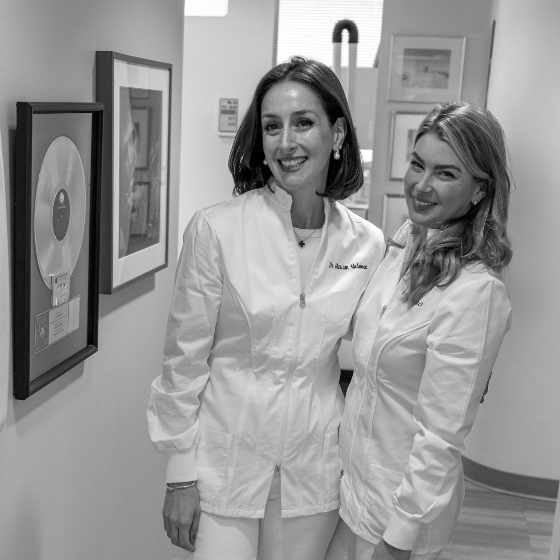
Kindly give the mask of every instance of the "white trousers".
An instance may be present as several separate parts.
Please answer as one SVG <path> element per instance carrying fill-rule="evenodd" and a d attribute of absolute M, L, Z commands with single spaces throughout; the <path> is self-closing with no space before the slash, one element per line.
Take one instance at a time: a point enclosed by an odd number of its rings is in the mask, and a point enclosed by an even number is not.
<path fill-rule="evenodd" d="M 329 547 L 324 560 L 371 560 L 372 555 L 376 545 L 373 544 L 352 532 L 352 531 L 344 521 L 340 519 Z M 413 552 L 411 556 L 411 560 L 435 560 L 440 556 L 441 551 L 420 555 Z"/>
<path fill-rule="evenodd" d="M 281 518 L 280 479 L 274 477 L 265 510 L 264 518 L 259 519 L 224 517 L 202 512 L 198 532 L 195 543 L 196 552 L 187 552 L 175 547 L 173 559 L 196 560 L 324 560 L 324 556 L 339 519 L 338 510 L 307 516 L 288 518 Z"/>

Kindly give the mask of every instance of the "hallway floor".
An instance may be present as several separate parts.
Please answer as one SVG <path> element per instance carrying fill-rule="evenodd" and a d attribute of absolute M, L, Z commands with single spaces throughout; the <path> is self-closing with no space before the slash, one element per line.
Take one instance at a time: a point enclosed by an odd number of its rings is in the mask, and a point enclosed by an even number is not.
<path fill-rule="evenodd" d="M 440 560 L 548 560 L 554 519 L 555 503 L 535 500 L 501 494 L 466 482 L 466 490 L 464 502 L 452 543 L 440 556 Z"/>

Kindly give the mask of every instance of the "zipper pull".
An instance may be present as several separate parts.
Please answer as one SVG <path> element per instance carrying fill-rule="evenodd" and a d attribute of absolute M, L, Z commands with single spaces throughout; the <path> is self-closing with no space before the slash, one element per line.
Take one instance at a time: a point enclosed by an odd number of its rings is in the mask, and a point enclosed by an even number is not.
<path fill-rule="evenodd" d="M 383 316 L 387 308 L 387 305 L 384 305 L 379 315 L 379 319 L 381 319 Z"/>
<path fill-rule="evenodd" d="M 306 306 L 305 298 L 305 294 L 303 293 L 301 293 L 300 296 L 300 307 L 305 308 Z"/>
<path fill-rule="evenodd" d="M 280 478 L 280 464 L 278 464 L 275 466 L 274 473 L 274 478 Z"/>

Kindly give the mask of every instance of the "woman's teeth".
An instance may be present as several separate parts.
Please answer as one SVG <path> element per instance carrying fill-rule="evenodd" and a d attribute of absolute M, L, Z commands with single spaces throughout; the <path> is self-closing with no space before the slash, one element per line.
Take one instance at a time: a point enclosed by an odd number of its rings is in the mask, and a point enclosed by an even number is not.
<path fill-rule="evenodd" d="M 287 160 L 279 160 L 280 165 L 284 168 L 290 169 L 291 168 L 295 168 L 299 166 L 305 162 L 307 158 L 305 157 L 301 157 L 299 158 L 295 158 Z"/>
<path fill-rule="evenodd" d="M 432 206 L 436 204 L 437 203 L 419 201 L 418 199 L 415 199 L 415 202 L 418 206 L 423 207 Z"/>

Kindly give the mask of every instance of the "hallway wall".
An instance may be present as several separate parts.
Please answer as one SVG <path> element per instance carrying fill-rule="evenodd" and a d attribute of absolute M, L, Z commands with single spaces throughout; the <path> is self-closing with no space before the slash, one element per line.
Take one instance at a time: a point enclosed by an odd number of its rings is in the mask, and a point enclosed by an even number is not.
<path fill-rule="evenodd" d="M 230 198 L 232 194 L 233 184 L 227 165 L 233 138 L 217 135 L 217 121 L 218 101 L 220 97 L 239 97 L 245 109 L 261 76 L 272 67 L 276 0 L 235 0 L 229 2 L 229 11 L 227 17 L 184 17 L 184 28 L 183 131 L 181 162 L 181 189 L 179 215 L 179 245 L 181 245 L 183 232 L 188 222 L 196 210 Z"/>
<path fill-rule="evenodd" d="M 8 395 L 7 423 L 0 435 L 0 558 L 4 560 L 151 560 L 164 557 L 168 542 L 162 526 L 161 513 L 164 492 L 165 458 L 155 452 L 148 438 L 145 411 L 150 383 L 160 370 L 161 353 L 177 253 L 177 211 L 179 179 L 183 22 L 183 0 L 156 2 L 152 0 L 52 0 L 48 2 L 0 0 L 0 76 L 0 122 L 9 208 L 13 200 L 10 190 L 14 180 L 16 101 L 92 101 L 94 97 L 94 51 L 107 50 L 173 63 L 172 125 L 171 134 L 170 267 L 114 295 L 100 297 L 99 352 L 25 401 L 15 401 Z M 9 211 L 0 221 L 12 219 Z"/>
<path fill-rule="evenodd" d="M 485 405 L 481 407 L 477 422 L 468 442 L 466 453 L 471 460 L 496 469 L 531 476 L 558 480 L 560 476 L 560 408 L 557 403 L 560 392 L 559 358 L 560 300 L 557 285 L 560 274 L 560 254 L 557 246 L 560 239 L 560 223 L 557 216 L 560 205 L 559 178 L 557 164 L 559 148 L 558 129 L 560 122 L 558 55 L 560 51 L 560 4 L 555 0 L 497 0 L 495 4 L 496 30 L 489 91 L 488 107 L 502 123 L 507 136 L 516 186 L 512 194 L 509 229 L 514 248 L 514 257 L 506 276 L 513 306 L 513 325 L 503 344 Z"/>

